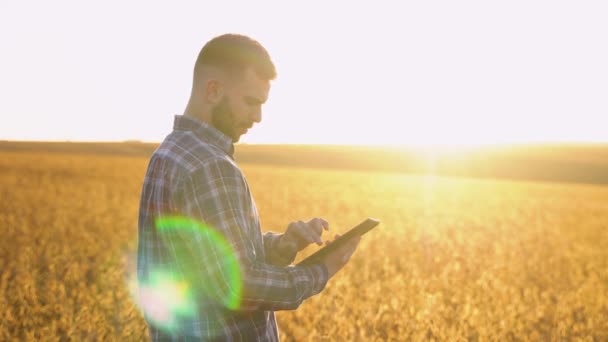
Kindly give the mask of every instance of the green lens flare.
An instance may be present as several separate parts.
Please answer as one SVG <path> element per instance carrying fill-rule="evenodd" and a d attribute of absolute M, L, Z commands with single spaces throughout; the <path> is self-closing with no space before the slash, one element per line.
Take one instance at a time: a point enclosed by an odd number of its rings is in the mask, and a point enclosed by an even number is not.
<path fill-rule="evenodd" d="M 179 216 L 160 217 L 155 221 L 156 229 L 172 248 L 178 269 L 167 269 L 153 268 L 149 270 L 146 280 L 138 279 L 134 274 L 128 282 L 128 286 L 137 306 L 156 327 L 168 333 L 180 331 L 180 324 L 185 319 L 195 318 L 208 305 L 215 307 L 220 306 L 233 310 L 239 309 L 242 290 L 241 272 L 236 254 L 223 236 L 217 231 L 193 219 Z M 193 255 L 192 251 L 200 251 L 200 255 Z M 189 244 L 196 244 L 195 248 Z"/>
<path fill-rule="evenodd" d="M 141 308 L 155 325 L 163 330 L 171 332 L 177 330 L 179 317 L 193 317 L 196 313 L 196 307 L 192 292 L 189 286 L 186 282 L 177 280 L 168 272 L 155 271 L 150 273 L 149 283 L 144 284 L 140 284 L 138 301 Z"/>
<path fill-rule="evenodd" d="M 230 245 L 219 232 L 195 220 L 180 216 L 159 217 L 155 222 L 158 231 L 167 234 L 177 231 L 191 237 L 199 246 L 194 250 L 201 251 L 203 255 L 188 255 L 178 256 L 178 263 L 184 265 L 188 277 L 201 283 L 192 283 L 192 288 L 203 293 L 195 293 L 200 296 L 220 301 L 225 307 L 234 310 L 239 308 L 242 291 L 241 272 L 237 257 Z M 216 273 L 221 271 L 224 276 L 228 278 L 228 284 L 219 284 L 224 281 L 218 274 L 210 275 L 211 279 L 205 279 L 199 263 L 189 269 L 187 265 L 193 257 L 203 261 L 209 260 L 211 265 L 219 263 Z M 217 299 L 220 287 L 232 289 L 226 292 Z"/>

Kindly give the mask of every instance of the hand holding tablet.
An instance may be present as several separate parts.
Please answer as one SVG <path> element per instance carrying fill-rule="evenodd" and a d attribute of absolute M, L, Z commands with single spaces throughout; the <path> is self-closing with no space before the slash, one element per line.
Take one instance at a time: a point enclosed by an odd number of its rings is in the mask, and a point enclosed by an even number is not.
<path fill-rule="evenodd" d="M 309 265 L 321 263 L 332 254 L 336 253 L 354 240 L 359 238 L 364 234 L 378 225 L 380 221 L 373 218 L 369 218 L 364 221 L 343 235 L 339 237 L 328 245 L 322 248 L 313 254 L 298 263 L 297 265 Z M 344 264 L 348 260 L 349 254 L 343 257 L 347 260 L 343 260 Z"/>

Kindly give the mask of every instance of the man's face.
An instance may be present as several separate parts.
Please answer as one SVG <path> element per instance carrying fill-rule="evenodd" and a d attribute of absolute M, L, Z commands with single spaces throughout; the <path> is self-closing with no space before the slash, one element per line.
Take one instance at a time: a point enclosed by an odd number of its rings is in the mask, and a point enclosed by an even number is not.
<path fill-rule="evenodd" d="M 221 100 L 212 109 L 212 115 L 211 117 L 213 126 L 227 136 L 231 138 L 234 143 L 238 142 L 241 136 L 246 133 L 248 129 L 252 127 L 254 123 L 259 123 L 261 120 L 261 107 L 267 101 L 270 86 L 269 81 L 260 79 L 251 68 L 246 71 L 241 79 L 226 84 L 225 93 Z"/>

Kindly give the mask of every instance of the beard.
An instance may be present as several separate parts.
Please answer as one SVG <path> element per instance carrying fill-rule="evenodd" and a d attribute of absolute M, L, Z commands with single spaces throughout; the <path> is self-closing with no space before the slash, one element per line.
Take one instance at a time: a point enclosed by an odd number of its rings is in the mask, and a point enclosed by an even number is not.
<path fill-rule="evenodd" d="M 231 108 L 227 96 L 224 96 L 220 102 L 211 109 L 211 121 L 213 126 L 221 132 L 228 137 L 232 139 L 233 142 L 238 142 L 240 136 L 237 131 L 237 124 L 234 115 L 234 113 Z"/>

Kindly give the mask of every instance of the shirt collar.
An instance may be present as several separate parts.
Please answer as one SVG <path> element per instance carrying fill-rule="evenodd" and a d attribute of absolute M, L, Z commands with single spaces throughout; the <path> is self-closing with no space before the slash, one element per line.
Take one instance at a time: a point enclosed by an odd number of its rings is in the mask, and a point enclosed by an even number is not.
<path fill-rule="evenodd" d="M 219 148 L 233 158 L 234 150 L 234 145 L 231 138 L 228 137 L 214 127 L 207 123 L 190 116 L 182 115 L 175 115 L 174 120 L 174 131 L 190 131 L 192 132 L 203 141 L 211 144 Z"/>

